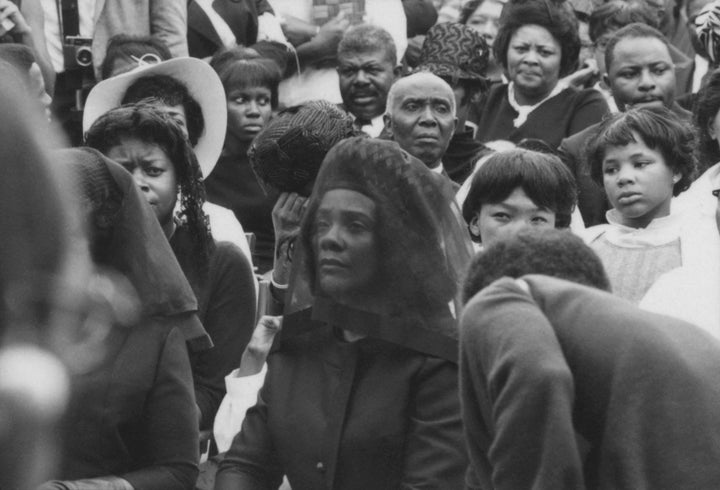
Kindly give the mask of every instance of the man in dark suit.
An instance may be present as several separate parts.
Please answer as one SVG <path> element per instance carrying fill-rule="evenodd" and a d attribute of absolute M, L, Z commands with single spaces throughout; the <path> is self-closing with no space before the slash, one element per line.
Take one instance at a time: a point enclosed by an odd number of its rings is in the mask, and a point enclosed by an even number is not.
<path fill-rule="evenodd" d="M 463 290 L 467 302 L 460 319 L 460 391 L 464 429 L 471 463 L 466 479 L 466 488 L 517 489 L 521 488 L 584 489 L 699 489 L 720 488 L 720 441 L 718 405 L 720 401 L 720 341 L 689 323 L 640 310 L 627 302 L 602 290 L 608 285 L 598 258 L 579 238 L 561 230 L 525 230 L 511 239 L 494 244 L 474 258 Z"/>
<path fill-rule="evenodd" d="M 339 44 L 337 51 L 339 87 L 344 109 L 353 117 L 357 129 L 362 131 L 373 137 L 379 137 L 384 125 L 383 121 L 388 93 L 391 86 L 401 74 L 401 67 L 398 63 L 395 44 L 391 35 L 383 28 L 367 24 L 363 24 L 351 28 L 345 34 Z"/>

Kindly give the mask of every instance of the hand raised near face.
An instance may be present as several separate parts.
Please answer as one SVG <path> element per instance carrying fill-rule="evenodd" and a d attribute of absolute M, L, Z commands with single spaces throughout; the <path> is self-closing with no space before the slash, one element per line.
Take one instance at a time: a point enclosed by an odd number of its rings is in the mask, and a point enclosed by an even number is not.
<path fill-rule="evenodd" d="M 8 32 L 20 35 L 30 33 L 30 28 L 24 17 L 17 6 L 9 0 L 0 0 L 0 36 Z"/>
<path fill-rule="evenodd" d="M 275 336 L 282 328 L 282 316 L 262 316 L 254 330 L 251 339 L 242 355 L 240 366 L 238 374 L 239 377 L 253 375 L 259 373 L 262 369 L 273 343 Z"/>

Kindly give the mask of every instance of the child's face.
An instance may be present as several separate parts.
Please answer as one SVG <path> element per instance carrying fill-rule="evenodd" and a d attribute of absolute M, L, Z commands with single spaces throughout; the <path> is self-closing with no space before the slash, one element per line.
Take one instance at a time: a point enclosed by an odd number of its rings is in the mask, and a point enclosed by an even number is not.
<path fill-rule="evenodd" d="M 680 174 L 674 172 L 667 164 L 661 152 L 648 148 L 639 135 L 633 132 L 636 141 L 624 146 L 610 147 L 606 150 L 602 165 L 604 187 L 610 203 L 621 215 L 621 224 L 636 228 L 645 228 L 653 219 L 669 215 L 674 184 L 680 180 Z"/>
<path fill-rule="evenodd" d="M 533 226 L 549 228 L 555 228 L 556 213 L 546 208 L 539 208 L 526 194 L 522 188 L 518 187 L 503 201 L 495 204 L 485 203 L 476 214 L 470 224 L 470 229 L 473 234 L 481 237 L 482 244 L 487 247 L 496 241 L 508 236 L 527 226 Z"/>

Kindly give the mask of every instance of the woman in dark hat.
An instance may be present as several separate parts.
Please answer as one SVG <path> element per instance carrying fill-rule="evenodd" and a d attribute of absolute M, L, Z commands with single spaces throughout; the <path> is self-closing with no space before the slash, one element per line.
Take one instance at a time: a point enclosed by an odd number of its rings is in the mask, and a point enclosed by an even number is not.
<path fill-rule="evenodd" d="M 498 34 L 493 45 L 495 57 L 505 70 L 509 83 L 492 87 L 479 114 L 477 137 L 479 141 L 509 140 L 516 143 L 526 138 L 539 138 L 554 148 L 558 147 L 562 139 L 576 133 L 601 120 L 609 110 L 602 94 L 592 89 L 579 90 L 565 85 L 560 79 L 573 72 L 577 67 L 581 43 L 578 32 L 578 23 L 571 8 L 562 1 L 546 0 L 513 0 L 506 5 L 501 16 Z"/>
<path fill-rule="evenodd" d="M 492 46 L 498 33 L 500 16 L 506 0 L 468 0 L 463 4 L 458 21 L 458 22 L 474 30 L 483 37 L 488 45 Z M 494 83 L 502 83 L 502 67 L 500 67 L 491 52 L 490 55 L 488 73 L 488 78 Z"/>
<path fill-rule="evenodd" d="M 488 81 L 486 74 L 488 64 L 489 48 L 482 35 L 470 27 L 456 23 L 441 23 L 434 26 L 429 30 L 422 47 L 417 71 L 429 71 L 445 80 L 454 90 L 457 112 L 457 122 L 455 132 L 443 157 L 443 166 L 452 180 L 460 185 L 470 176 L 477 160 L 490 153 L 490 149 L 475 139 L 477 126 L 468 119 L 473 119 L 473 113 L 487 89 Z"/>
<path fill-rule="evenodd" d="M 215 489 L 235 489 L 244 485 L 277 488 L 284 474 L 294 488 L 359 488 L 394 489 L 407 485 L 434 488 L 461 488 L 466 464 L 457 393 L 457 334 L 455 310 L 457 286 L 471 252 L 448 184 L 436 178 L 424 165 L 391 142 L 352 137 L 336 145 L 326 156 L 315 184 L 296 245 L 291 279 L 282 330 L 268 361 L 267 377 L 255 407 L 251 408 L 218 473 Z"/>

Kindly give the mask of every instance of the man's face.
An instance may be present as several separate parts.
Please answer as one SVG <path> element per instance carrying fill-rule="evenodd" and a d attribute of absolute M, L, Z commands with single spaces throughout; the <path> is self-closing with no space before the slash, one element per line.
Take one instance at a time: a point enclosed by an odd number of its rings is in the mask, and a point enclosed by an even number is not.
<path fill-rule="evenodd" d="M 457 121 L 452 109 L 455 95 L 445 82 L 435 77 L 416 76 L 398 81 L 402 86 L 396 87 L 397 95 L 385 119 L 386 128 L 390 131 L 394 139 L 404 150 L 424 162 L 430 169 L 439 165 L 454 132 Z"/>
<path fill-rule="evenodd" d="M 610 88 L 619 110 L 623 111 L 630 107 L 664 106 L 669 108 L 674 104 L 675 86 L 675 75 L 674 66 L 668 48 L 661 40 L 651 37 L 645 38 L 626 38 L 621 40 L 615 45 L 611 65 L 607 67 L 608 72 L 606 82 Z"/>
<path fill-rule="evenodd" d="M 386 101 L 388 92 L 397 75 L 396 67 L 392 64 L 384 50 L 376 50 L 378 51 L 346 53 L 342 54 L 338 60 L 339 88 L 346 109 L 358 118 L 369 120 L 381 115 L 385 112 Z"/>

